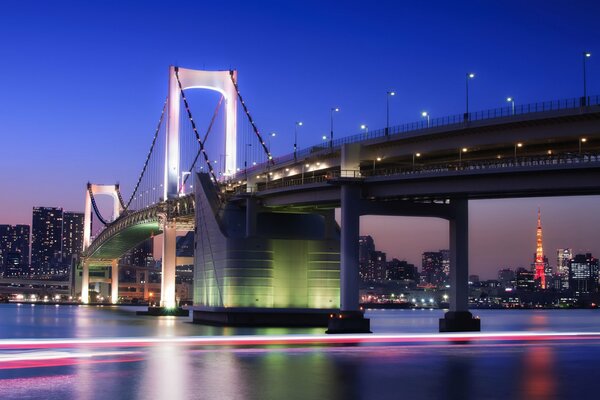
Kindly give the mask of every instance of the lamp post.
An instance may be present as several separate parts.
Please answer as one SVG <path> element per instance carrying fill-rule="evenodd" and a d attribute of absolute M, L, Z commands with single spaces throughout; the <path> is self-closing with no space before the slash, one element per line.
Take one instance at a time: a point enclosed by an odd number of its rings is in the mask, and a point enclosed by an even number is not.
<path fill-rule="evenodd" d="M 297 161 L 297 131 L 298 127 L 303 125 L 303 122 L 299 121 L 297 121 L 296 123 L 295 121 L 294 138 L 294 161 Z"/>
<path fill-rule="evenodd" d="M 460 149 L 459 150 L 459 167 L 463 166 L 462 165 L 462 153 L 465 153 L 469 150 L 465 147 L 464 147 Z"/>
<path fill-rule="evenodd" d="M 248 175 L 247 168 L 248 152 L 248 148 L 253 146 L 251 145 L 253 144 L 248 143 L 245 148 L 245 152 L 244 167 L 246 184 L 248 184 Z"/>
<path fill-rule="evenodd" d="M 415 157 L 418 158 L 421 156 L 421 153 L 420 153 L 416 152 L 418 153 L 413 153 L 412 158 L 412 167 L 414 171 L 415 165 Z"/>
<path fill-rule="evenodd" d="M 522 147 L 524 145 L 520 142 L 518 143 L 516 143 L 514 147 L 514 157 L 515 165 L 517 162 L 517 149 Z"/>
<path fill-rule="evenodd" d="M 368 125 L 364 124 L 363 123 L 360 127 L 360 129 L 365 131 L 365 138 L 369 137 L 368 136 Z"/>
<path fill-rule="evenodd" d="M 330 109 L 330 147 L 332 150 L 333 146 L 333 118 L 334 112 L 339 112 L 340 110 L 340 108 L 336 107 L 334 107 Z"/>
<path fill-rule="evenodd" d="M 430 126 L 430 118 L 429 114 L 425 111 L 424 111 L 421 113 L 422 117 L 426 118 L 427 122 L 427 128 L 431 127 Z"/>
<path fill-rule="evenodd" d="M 591 57 L 591 53 L 587 51 L 584 51 L 583 54 L 583 97 L 582 104 L 583 106 L 587 106 L 587 91 L 586 72 L 586 60 Z"/>
<path fill-rule="evenodd" d="M 377 157 L 377 158 L 373 160 L 373 172 L 375 171 L 376 161 L 378 162 L 382 160 L 382 158 L 381 157 Z"/>
<path fill-rule="evenodd" d="M 507 102 L 511 103 L 512 111 L 512 115 L 515 115 L 515 102 L 513 97 L 507 97 L 506 100 Z"/>
<path fill-rule="evenodd" d="M 466 76 L 466 111 L 464 117 L 465 121 L 469 120 L 469 80 L 474 78 L 476 74 L 472 73 L 467 73 Z"/>
<path fill-rule="evenodd" d="M 583 143 L 587 142 L 587 138 L 584 137 L 579 139 L 579 155 L 581 155 L 582 151 L 582 143 Z"/>
<path fill-rule="evenodd" d="M 388 136 L 389 134 L 389 101 L 390 97 L 395 96 L 395 91 L 387 91 L 386 102 L 386 124 L 385 135 Z"/>

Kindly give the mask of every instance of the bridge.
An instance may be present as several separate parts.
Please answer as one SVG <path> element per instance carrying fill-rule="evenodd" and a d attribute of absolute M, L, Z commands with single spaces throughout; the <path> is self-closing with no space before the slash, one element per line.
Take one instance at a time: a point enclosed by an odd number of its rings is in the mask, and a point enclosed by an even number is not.
<path fill-rule="evenodd" d="M 106 188 L 88 185 L 87 198 L 100 218 L 94 199 L 95 193 L 113 195 L 115 218 L 92 240 L 87 241 L 83 255 L 82 298 L 86 301 L 86 277 L 90 267 L 111 265 L 115 278 L 116 259 L 133 246 L 154 235 L 163 234 L 162 307 L 175 307 L 175 236 L 177 230 L 196 230 L 194 319 L 237 324 L 248 322 L 247 315 L 266 324 L 292 318 L 306 322 L 315 310 L 325 311 L 331 332 L 368 331 L 368 323 L 358 306 L 358 236 L 360 215 L 392 215 L 437 217 L 449 220 L 450 247 L 450 310 L 440 322 L 440 330 L 479 330 L 479 321 L 468 312 L 468 201 L 472 199 L 600 194 L 600 100 L 599 96 L 521 105 L 422 121 L 332 140 L 278 158 L 271 154 L 238 89 L 236 71 L 194 71 L 171 67 L 168 97 L 139 180 L 128 202 L 123 201 L 118 187 Z M 200 134 L 185 95 L 187 89 L 214 89 L 222 95 L 204 136 Z M 205 145 L 219 109 L 224 102 L 226 110 L 224 168 L 218 173 Z M 189 155 L 183 157 L 179 142 L 184 143 L 183 122 L 187 120 L 194 144 Z M 244 110 L 247 136 L 238 141 L 236 100 Z M 163 142 L 158 139 L 165 111 L 168 119 Z M 341 229 L 335 221 L 333 210 L 341 207 Z M 113 284 L 113 300 L 117 299 L 117 284 Z"/>

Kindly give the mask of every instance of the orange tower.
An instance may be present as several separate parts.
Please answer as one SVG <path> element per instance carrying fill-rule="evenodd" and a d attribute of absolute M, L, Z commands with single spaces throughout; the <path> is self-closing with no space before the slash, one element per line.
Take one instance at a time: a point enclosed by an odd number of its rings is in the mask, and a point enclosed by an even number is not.
<path fill-rule="evenodd" d="M 543 251 L 542 236 L 541 215 L 540 208 L 538 208 L 538 215 L 537 226 L 536 239 L 537 247 L 536 245 L 535 268 L 535 280 L 540 279 L 540 285 L 542 289 L 546 289 L 545 272 L 545 265 Z"/>

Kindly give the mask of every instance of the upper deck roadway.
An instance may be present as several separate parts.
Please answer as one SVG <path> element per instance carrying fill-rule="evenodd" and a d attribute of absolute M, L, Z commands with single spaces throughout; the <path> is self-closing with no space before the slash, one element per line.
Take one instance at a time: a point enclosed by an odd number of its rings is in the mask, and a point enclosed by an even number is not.
<path fill-rule="evenodd" d="M 304 209 L 340 207 L 340 188 L 335 184 L 350 178 L 361 184 L 363 199 L 382 201 L 406 200 L 420 202 L 444 201 L 451 197 L 474 199 L 509 197 L 600 194 L 600 97 L 592 97 L 583 107 L 579 99 L 519 106 L 516 110 L 502 109 L 473 113 L 466 120 L 463 116 L 447 117 L 415 124 L 391 127 L 387 133 L 383 130 L 342 138 L 278 158 L 271 164 L 264 163 L 240 172 L 226 183 L 226 197 L 233 201 L 248 196 L 248 192 L 259 198 L 263 206 L 278 209 Z M 170 214 L 183 229 L 194 228 L 194 200 L 192 194 L 175 200 L 156 204 L 148 208 L 123 215 L 98 235 L 83 255 L 94 263 L 101 265 L 121 256 L 125 251 L 146 239 L 161 233 L 160 220 Z M 360 170 L 340 171 L 342 146 L 349 143 L 360 143 Z"/>

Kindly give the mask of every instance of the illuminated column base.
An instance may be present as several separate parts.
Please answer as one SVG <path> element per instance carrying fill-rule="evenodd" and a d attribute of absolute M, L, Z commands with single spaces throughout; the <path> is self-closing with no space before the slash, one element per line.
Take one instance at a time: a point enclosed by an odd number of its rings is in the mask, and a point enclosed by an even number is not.
<path fill-rule="evenodd" d="M 81 283 L 82 281 L 81 294 L 81 301 L 84 305 L 89 303 L 89 263 L 86 259 L 83 262 L 82 274 L 82 278 Z"/>
<path fill-rule="evenodd" d="M 165 227 L 163 231 L 163 244 L 162 267 L 161 298 L 160 306 L 169 309 L 176 308 L 176 292 L 175 287 L 176 265 L 176 229 L 174 225 L 165 222 Z"/>
<path fill-rule="evenodd" d="M 450 308 L 443 318 L 439 320 L 439 332 L 480 331 L 480 319 L 474 318 L 468 310 L 468 296 L 469 292 L 468 281 L 468 199 L 452 199 L 453 215 L 449 222 L 450 262 L 450 282 L 449 297 Z"/>
<path fill-rule="evenodd" d="M 118 293 L 119 277 L 118 260 L 116 259 L 111 261 L 111 300 L 112 304 L 117 304 L 118 302 Z"/>

